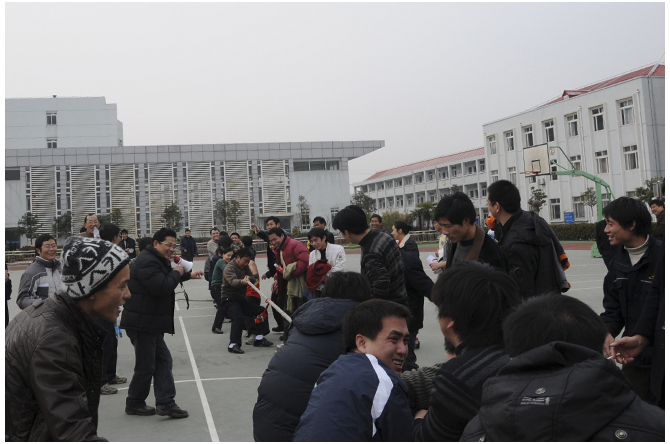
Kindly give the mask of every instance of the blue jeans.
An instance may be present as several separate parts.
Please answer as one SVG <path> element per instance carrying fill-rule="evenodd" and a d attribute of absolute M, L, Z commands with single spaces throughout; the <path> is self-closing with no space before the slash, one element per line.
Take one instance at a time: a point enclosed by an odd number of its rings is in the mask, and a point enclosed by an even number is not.
<path fill-rule="evenodd" d="M 146 406 L 145 401 L 150 392 L 152 377 L 154 382 L 154 393 L 156 400 L 156 407 L 167 409 L 175 405 L 176 390 L 172 370 L 172 358 L 163 337 L 164 333 L 153 333 L 126 329 L 126 333 L 134 346 L 136 362 L 126 401 L 126 406 L 136 408 Z"/>

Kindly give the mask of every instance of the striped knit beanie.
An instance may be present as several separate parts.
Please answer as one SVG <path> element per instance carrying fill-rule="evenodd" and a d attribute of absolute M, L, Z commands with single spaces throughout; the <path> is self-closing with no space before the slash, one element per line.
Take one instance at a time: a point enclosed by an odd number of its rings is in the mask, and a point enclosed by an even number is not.
<path fill-rule="evenodd" d="M 71 236 L 66 242 L 63 248 L 62 259 L 63 264 L 61 277 L 62 283 L 60 291 L 75 300 L 87 298 L 106 285 L 124 267 L 129 263 L 129 257 L 119 246 L 103 240 L 76 236 Z"/>

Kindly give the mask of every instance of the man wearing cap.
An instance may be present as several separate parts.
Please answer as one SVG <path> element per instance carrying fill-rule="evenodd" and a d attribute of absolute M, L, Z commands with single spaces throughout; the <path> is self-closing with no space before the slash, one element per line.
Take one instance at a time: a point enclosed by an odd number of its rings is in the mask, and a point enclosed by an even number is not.
<path fill-rule="evenodd" d="M 66 240 L 62 255 L 62 284 L 55 294 L 43 300 L 38 300 L 14 317 L 5 331 L 6 341 L 5 380 L 5 437 L 7 441 L 107 441 L 97 435 L 98 407 L 100 396 L 100 377 L 102 370 L 102 343 L 106 332 L 94 321 L 101 318 L 114 323 L 120 312 L 120 308 L 130 296 L 128 285 L 130 273 L 128 265 L 129 258 L 121 248 L 106 241 L 75 236 Z"/>
<path fill-rule="evenodd" d="M 172 269 L 170 260 L 176 248 L 176 232 L 168 228 L 162 228 L 153 235 L 153 245 L 143 250 L 135 260 L 131 269 L 129 288 L 132 295 L 132 302 L 125 307 L 121 323 L 134 347 L 136 360 L 133 376 L 129 387 L 125 411 L 129 415 L 147 416 L 156 414 L 173 418 L 187 418 L 188 412 L 179 408 L 174 399 L 176 391 L 172 370 L 172 358 L 164 339 L 164 333 L 175 334 L 174 323 L 175 288 L 182 282 L 192 279 L 198 279 L 203 275 L 202 271 L 185 271 L 183 266 L 178 266 Z M 150 392 L 152 379 L 154 383 L 154 393 L 156 400 L 156 409 L 145 404 Z"/>

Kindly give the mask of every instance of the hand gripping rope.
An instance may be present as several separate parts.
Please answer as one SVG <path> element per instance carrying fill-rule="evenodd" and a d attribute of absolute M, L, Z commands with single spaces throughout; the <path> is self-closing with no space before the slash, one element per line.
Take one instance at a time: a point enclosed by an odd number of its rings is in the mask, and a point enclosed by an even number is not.
<path fill-rule="evenodd" d="M 269 298 L 262 293 L 260 289 L 250 282 L 248 282 L 248 285 L 252 287 L 258 294 L 264 298 L 265 298 L 265 302 L 270 305 L 281 314 L 281 316 L 289 322 L 293 322 L 290 316 L 286 313 Z M 267 311 L 267 306 L 266 309 Z"/>

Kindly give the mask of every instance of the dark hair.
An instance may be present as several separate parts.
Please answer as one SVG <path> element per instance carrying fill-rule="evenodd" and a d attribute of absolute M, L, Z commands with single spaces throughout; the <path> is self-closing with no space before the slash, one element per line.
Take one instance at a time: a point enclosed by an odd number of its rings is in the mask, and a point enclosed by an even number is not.
<path fill-rule="evenodd" d="M 228 235 L 227 231 L 223 230 L 220 230 L 219 233 L 220 236 L 228 236 Z"/>
<path fill-rule="evenodd" d="M 212 227 L 214 228 L 210 229 L 210 235 L 213 233 L 211 232 L 215 230 L 218 231 L 220 230 L 216 227 Z"/>
<path fill-rule="evenodd" d="M 453 329 L 458 335 L 462 342 L 471 347 L 482 347 L 502 343 L 502 321 L 509 311 L 519 303 L 518 287 L 513 278 L 506 273 L 486 264 L 474 261 L 466 261 L 454 265 L 441 274 L 433 288 L 430 299 L 438 306 L 438 318 L 450 317 L 454 322 Z"/>
<path fill-rule="evenodd" d="M 99 221 L 99 219 L 96 213 L 88 213 L 85 217 L 84 222 L 82 223 L 86 224 L 87 222 L 88 217 L 93 216 L 95 216 Z"/>
<path fill-rule="evenodd" d="M 277 236 L 282 237 L 286 235 L 285 231 L 280 227 L 274 227 L 268 231 L 268 236 L 272 235 L 273 234 Z"/>
<path fill-rule="evenodd" d="M 347 231 L 354 234 L 363 234 L 369 227 L 365 213 L 361 208 L 355 205 L 349 205 L 337 213 L 333 219 L 332 225 L 334 229 L 341 231 L 339 232 Z"/>
<path fill-rule="evenodd" d="M 177 235 L 175 231 L 175 230 L 168 228 L 164 227 L 160 229 L 153 235 L 152 241 L 158 241 L 159 243 L 165 241 L 166 237 L 173 237 L 176 239 Z"/>
<path fill-rule="evenodd" d="M 445 338 L 444 341 L 444 347 L 445 351 L 450 352 L 454 352 L 456 348 L 452 343 Z"/>
<path fill-rule="evenodd" d="M 403 234 L 407 235 L 412 229 L 412 227 L 405 222 L 403 221 L 395 221 L 392 226 L 395 226 L 396 230 L 400 230 Z"/>
<path fill-rule="evenodd" d="M 312 222 L 318 222 L 325 225 L 326 224 L 326 220 L 322 217 L 318 216 L 314 218 Z"/>
<path fill-rule="evenodd" d="M 192 231 L 188 228 L 185 228 L 185 233 L 188 232 Z"/>
<path fill-rule="evenodd" d="M 243 236 L 241 239 L 242 242 L 245 247 L 252 247 L 253 243 L 253 240 L 251 236 Z"/>
<path fill-rule="evenodd" d="M 234 232 L 230 234 L 231 239 L 233 235 L 237 235 L 239 239 L 240 237 L 239 233 L 235 232 Z"/>
<path fill-rule="evenodd" d="M 153 245 L 153 239 L 150 237 L 143 237 L 138 240 L 138 247 L 140 251 L 144 251 L 147 247 Z"/>
<path fill-rule="evenodd" d="M 342 272 L 333 272 L 326 281 L 321 293 L 321 297 L 327 297 L 335 299 L 349 299 L 359 303 L 369 300 L 371 296 L 371 288 L 368 279 L 360 273 L 354 272 Z"/>
<path fill-rule="evenodd" d="M 244 258 L 248 257 L 253 259 L 253 255 L 251 251 L 249 249 L 245 248 L 240 248 L 233 254 L 232 258 Z"/>
<path fill-rule="evenodd" d="M 435 220 L 447 219 L 452 224 L 462 225 L 467 218 L 470 224 L 474 224 L 477 216 L 473 203 L 467 195 L 462 192 L 456 192 L 454 193 L 443 197 L 435 209 Z"/>
<path fill-rule="evenodd" d="M 326 237 L 326 233 L 324 229 L 323 228 L 315 227 L 317 228 L 312 228 L 308 233 L 307 239 L 311 239 L 312 237 L 316 237 L 322 239 Z"/>
<path fill-rule="evenodd" d="M 651 215 L 643 203 L 639 200 L 627 197 L 620 197 L 609 203 L 602 211 L 603 216 L 614 220 L 624 228 L 631 228 L 635 223 L 635 227 L 633 231 L 636 236 L 646 236 L 651 234 L 652 226 L 652 222 Z"/>
<path fill-rule="evenodd" d="M 342 328 L 344 340 L 345 350 L 350 351 L 356 349 L 356 336 L 360 334 L 370 339 L 374 340 L 382 329 L 384 319 L 391 316 L 403 318 L 409 323 L 411 319 L 411 315 L 409 309 L 405 306 L 394 302 L 378 299 L 372 299 L 361 303 L 350 310 L 345 317 Z"/>
<path fill-rule="evenodd" d="M 656 205 L 664 208 L 664 202 L 660 199 L 652 199 L 649 203 L 650 206 L 655 204 Z"/>
<path fill-rule="evenodd" d="M 224 254 L 223 252 L 223 248 L 219 246 L 218 248 L 217 246 L 217 250 L 216 248 L 215 254 L 220 256 Z"/>
<path fill-rule="evenodd" d="M 223 248 L 225 248 L 229 247 L 233 244 L 233 240 L 227 235 L 223 235 L 225 236 L 221 236 L 218 241 L 218 245 Z"/>
<path fill-rule="evenodd" d="M 514 184 L 506 180 L 499 180 L 489 185 L 487 189 L 488 199 L 492 204 L 497 203 L 502 207 L 504 211 L 511 214 L 514 213 L 520 209 L 521 201 L 519 190 Z"/>
<path fill-rule="evenodd" d="M 86 227 L 84 226 L 81 227 L 79 232 L 82 233 L 87 231 Z"/>
<path fill-rule="evenodd" d="M 280 225 L 280 220 L 278 217 L 274 216 L 271 216 L 265 219 L 265 224 L 267 227 L 268 222 L 273 221 L 276 225 Z"/>
<path fill-rule="evenodd" d="M 556 341 L 560 341 L 582 346 L 601 353 L 605 339 L 608 333 L 607 327 L 597 314 L 585 303 L 575 298 L 556 293 L 531 298 L 525 301 L 514 310 L 505 320 L 503 326 L 503 332 L 505 348 L 511 358 L 535 348 Z"/>
<path fill-rule="evenodd" d="M 125 233 L 125 234 L 129 234 L 128 230 L 126 229 L 122 229 L 120 232 L 121 235 Z"/>
<path fill-rule="evenodd" d="M 120 228 L 111 222 L 110 222 L 103 225 L 100 230 L 100 238 L 107 241 L 112 242 L 115 236 L 120 236 Z"/>
<path fill-rule="evenodd" d="M 51 234 L 47 233 L 38 236 L 35 241 L 34 248 L 36 249 L 40 249 L 42 248 L 42 244 L 47 241 L 53 239 L 55 242 L 55 239 Z"/>
<path fill-rule="evenodd" d="M 380 224 L 383 222 L 382 218 L 383 217 L 375 213 L 374 213 L 370 216 L 370 220 L 371 222 L 372 218 L 377 218 Z"/>

